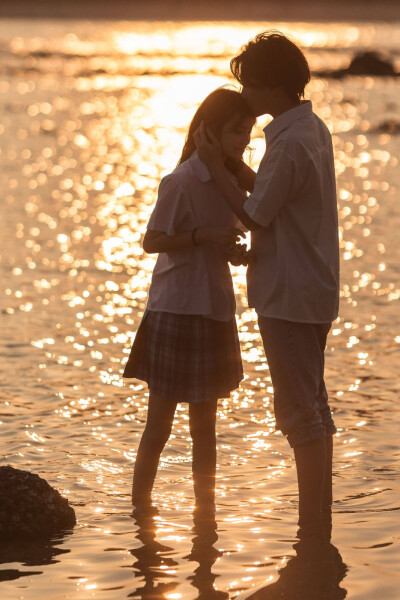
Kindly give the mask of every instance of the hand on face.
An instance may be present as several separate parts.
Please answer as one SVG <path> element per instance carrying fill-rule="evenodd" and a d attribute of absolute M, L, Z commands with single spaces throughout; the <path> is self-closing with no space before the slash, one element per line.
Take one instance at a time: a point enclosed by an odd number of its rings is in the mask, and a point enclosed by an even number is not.
<path fill-rule="evenodd" d="M 200 159 L 208 166 L 218 164 L 223 165 L 222 153 L 220 143 L 213 133 L 209 129 L 208 130 L 203 120 L 198 129 L 194 132 L 193 137 Z"/>

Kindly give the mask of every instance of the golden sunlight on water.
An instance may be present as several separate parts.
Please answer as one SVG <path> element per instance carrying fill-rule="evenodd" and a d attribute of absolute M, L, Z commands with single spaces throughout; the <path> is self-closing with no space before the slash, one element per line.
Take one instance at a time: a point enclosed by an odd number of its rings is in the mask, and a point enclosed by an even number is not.
<path fill-rule="evenodd" d="M 281 581 L 294 569 L 297 493 L 292 454 L 283 437 L 274 431 L 272 388 L 254 312 L 247 307 L 245 268 L 233 268 L 241 346 L 246 375 L 239 389 L 218 405 L 217 525 L 205 530 L 194 523 L 190 440 L 187 408 L 179 405 L 171 438 L 163 454 L 154 494 L 160 513 L 152 520 L 136 523 L 130 516 L 130 484 L 132 468 L 146 416 L 147 390 L 139 380 L 128 386 L 120 376 L 144 308 L 155 258 L 144 253 L 141 243 L 161 177 L 175 168 L 188 124 L 198 103 L 214 88 L 230 82 L 229 59 L 262 25 L 255 23 L 207 24 L 182 23 L 134 24 L 40 23 L 33 32 L 28 23 L 0 23 L 0 39 L 6 67 L 1 73 L 0 86 L 3 116 L 0 124 L 2 207 L 0 255 L 3 280 L 1 366 L 2 404 L 0 430 L 3 463 L 39 472 L 72 500 L 79 522 L 74 534 L 54 542 L 40 568 L 41 577 L 24 577 L 30 557 L 1 560 L 13 575 L 3 581 L 5 598 L 123 598 L 236 598 L 255 587 Z M 368 77 L 337 80 L 315 77 L 307 88 L 316 112 L 325 120 L 333 134 L 338 185 L 342 271 L 340 318 L 333 324 L 327 351 L 327 382 L 337 425 L 335 460 L 335 516 L 333 540 L 350 571 L 335 584 L 336 599 L 344 588 L 353 599 L 372 600 L 379 593 L 389 600 L 395 600 L 400 538 L 392 523 L 399 506 L 398 402 L 399 305 L 398 194 L 398 135 L 377 132 L 376 127 L 398 111 L 398 80 Z M 399 53 L 397 25 L 277 24 L 303 44 L 313 69 L 343 67 L 356 49 L 380 47 Z M 264 151 L 263 128 L 268 120 L 261 118 L 254 129 L 249 160 L 256 169 Z"/>

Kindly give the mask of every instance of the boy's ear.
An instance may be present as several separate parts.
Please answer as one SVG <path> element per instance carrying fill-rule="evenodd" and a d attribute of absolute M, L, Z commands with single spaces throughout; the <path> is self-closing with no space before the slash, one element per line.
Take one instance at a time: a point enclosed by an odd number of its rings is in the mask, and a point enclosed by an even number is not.
<path fill-rule="evenodd" d="M 281 100 L 282 96 L 282 92 L 284 92 L 283 88 L 279 86 L 272 86 L 268 88 L 266 88 L 266 90 L 269 98 L 277 101 Z"/>
<path fill-rule="evenodd" d="M 273 86 L 270 90 L 270 92 L 271 96 L 275 98 L 276 97 L 281 94 L 282 88 L 281 88 L 277 86 Z"/>

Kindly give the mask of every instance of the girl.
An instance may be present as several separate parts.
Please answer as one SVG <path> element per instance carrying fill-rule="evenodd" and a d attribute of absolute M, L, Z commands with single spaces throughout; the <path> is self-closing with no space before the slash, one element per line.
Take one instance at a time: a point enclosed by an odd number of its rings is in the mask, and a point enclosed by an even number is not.
<path fill-rule="evenodd" d="M 177 402 L 189 402 L 190 432 L 193 444 L 192 465 L 196 503 L 198 507 L 214 506 L 216 451 L 215 423 L 218 398 L 226 397 L 238 386 L 243 374 L 235 315 L 235 299 L 228 261 L 228 248 L 244 234 L 235 227 L 236 219 L 213 181 L 206 166 L 197 156 L 193 135 L 203 120 L 219 140 L 225 164 L 231 168 L 241 164 L 243 152 L 248 144 L 255 120 L 243 98 L 237 91 L 221 88 L 211 93 L 201 104 L 192 120 L 177 168 L 161 181 L 156 205 L 149 221 L 143 243 L 144 252 L 159 254 L 152 278 L 146 312 L 138 330 L 123 375 L 147 381 L 149 389 L 149 402 L 146 426 L 139 446 L 133 476 L 132 502 L 134 506 L 151 504 L 151 493 L 161 453 L 170 435 Z"/>

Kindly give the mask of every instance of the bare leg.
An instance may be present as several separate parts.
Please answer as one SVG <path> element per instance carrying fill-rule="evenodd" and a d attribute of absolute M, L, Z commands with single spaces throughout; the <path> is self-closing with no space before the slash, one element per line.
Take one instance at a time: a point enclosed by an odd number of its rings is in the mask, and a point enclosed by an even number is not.
<path fill-rule="evenodd" d="M 330 541 L 332 532 L 332 505 L 333 501 L 332 482 L 333 445 L 333 435 L 327 435 L 325 440 L 326 450 L 326 462 L 325 479 L 322 500 L 322 513 L 323 525 L 326 537 Z"/>
<path fill-rule="evenodd" d="M 147 503 L 151 501 L 151 494 L 158 466 L 161 453 L 170 435 L 174 416 L 177 403 L 150 393 L 146 426 L 139 445 L 134 470 L 132 490 L 132 504 L 135 506 L 142 503 Z"/>
<path fill-rule="evenodd" d="M 193 458 L 192 465 L 196 506 L 204 508 L 213 508 L 215 501 L 216 448 L 216 437 L 215 428 L 217 404 L 217 400 L 214 401 L 189 405 L 190 431 L 193 443 Z"/>
<path fill-rule="evenodd" d="M 326 463 L 326 448 L 325 439 L 297 446 L 294 450 L 296 463 L 299 491 L 299 524 L 301 527 L 310 525 L 321 520 L 322 501 L 325 481 Z"/>
<path fill-rule="evenodd" d="M 325 511 L 329 510 L 331 508 L 333 500 L 332 483 L 332 473 L 333 451 L 333 435 L 328 435 L 325 439 L 326 453 L 326 464 L 325 479 L 323 495 L 322 500 L 322 510 Z"/>

